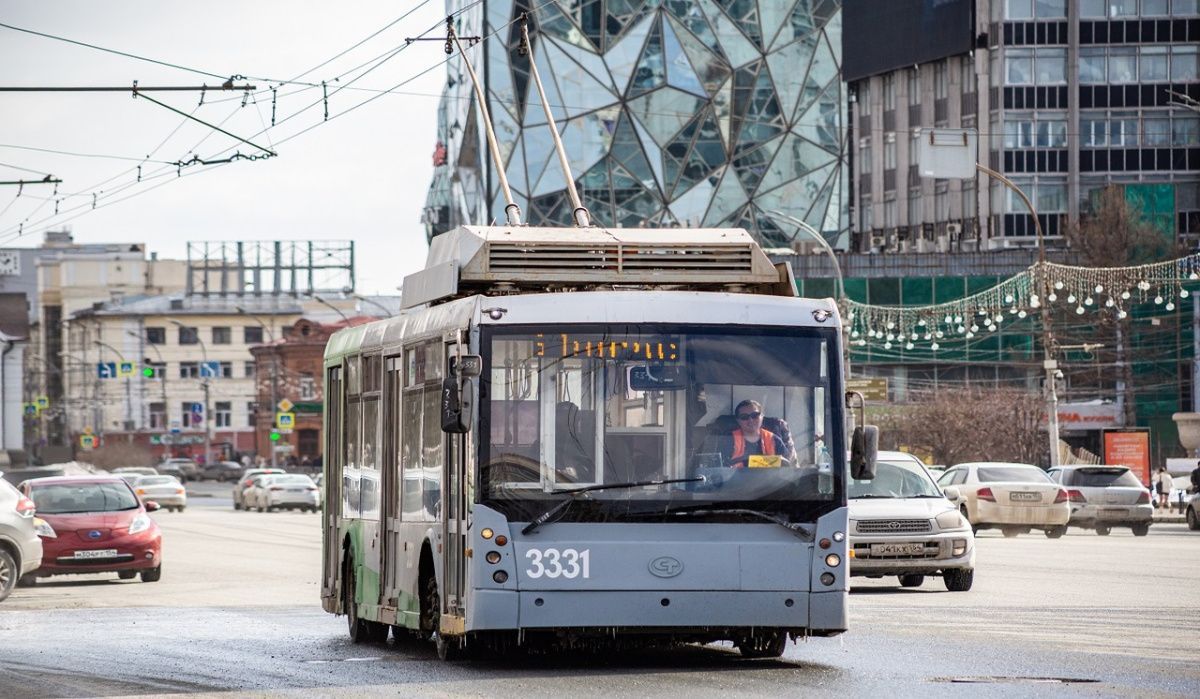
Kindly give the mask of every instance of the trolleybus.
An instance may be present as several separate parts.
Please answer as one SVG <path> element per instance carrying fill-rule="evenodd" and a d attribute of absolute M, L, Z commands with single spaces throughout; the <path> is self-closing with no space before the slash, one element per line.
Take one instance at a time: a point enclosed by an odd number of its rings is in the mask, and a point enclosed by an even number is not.
<path fill-rule="evenodd" d="M 834 635 L 846 630 L 848 585 L 846 479 L 873 473 L 874 428 L 858 426 L 851 435 L 843 383 L 841 322 L 833 301 L 798 298 L 788 266 L 774 264 L 743 230 L 496 227 L 462 227 L 434 239 L 425 269 L 404 279 L 402 309 L 396 317 L 342 330 L 329 339 L 325 357 L 325 472 L 322 599 L 325 611 L 345 615 L 354 641 L 386 639 L 389 629 L 431 638 L 444 659 L 522 643 L 560 645 L 731 641 L 747 657 L 779 656 L 789 637 Z M 761 424 L 759 453 L 737 459 L 738 415 Z"/>

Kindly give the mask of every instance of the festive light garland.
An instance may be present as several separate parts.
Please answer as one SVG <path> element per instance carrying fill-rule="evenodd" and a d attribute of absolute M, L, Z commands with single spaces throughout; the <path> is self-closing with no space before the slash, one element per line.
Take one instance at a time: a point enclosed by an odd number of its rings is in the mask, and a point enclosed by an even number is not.
<path fill-rule="evenodd" d="M 897 348 L 938 350 L 948 341 L 963 341 L 994 332 L 1005 322 L 1022 319 L 1051 305 L 1063 305 L 1081 316 L 1093 310 L 1114 310 L 1119 318 L 1126 318 L 1130 305 L 1149 302 L 1169 313 L 1175 309 L 1177 300 L 1187 298 L 1191 293 L 1183 286 L 1186 282 L 1200 280 L 1200 252 L 1174 260 L 1126 267 L 1095 268 L 1048 263 L 1038 263 L 984 291 L 954 301 L 922 306 L 880 306 L 846 300 L 846 327 L 851 345 L 881 344 L 885 349 Z"/>

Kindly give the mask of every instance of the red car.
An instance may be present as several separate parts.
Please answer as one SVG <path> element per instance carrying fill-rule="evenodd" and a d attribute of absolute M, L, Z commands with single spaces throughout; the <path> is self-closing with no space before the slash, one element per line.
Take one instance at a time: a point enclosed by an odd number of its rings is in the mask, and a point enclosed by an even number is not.
<path fill-rule="evenodd" d="M 156 502 L 149 501 L 143 504 L 124 480 L 115 476 L 68 476 L 31 479 L 22 483 L 20 489 L 36 505 L 37 529 L 43 544 L 42 564 L 33 574 L 38 577 L 67 574 L 117 572 L 120 579 L 131 579 L 140 574 L 142 582 L 157 582 L 161 576 L 161 532 L 157 524 L 147 513 L 160 509 Z"/>

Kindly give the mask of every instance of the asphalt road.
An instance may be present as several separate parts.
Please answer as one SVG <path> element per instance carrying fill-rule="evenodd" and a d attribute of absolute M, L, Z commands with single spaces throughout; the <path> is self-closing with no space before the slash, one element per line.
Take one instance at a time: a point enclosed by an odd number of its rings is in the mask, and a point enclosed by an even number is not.
<path fill-rule="evenodd" d="M 1009 540 L 988 532 L 980 536 L 975 587 L 968 593 L 946 593 L 939 580 L 901 591 L 892 580 L 854 580 L 851 631 L 842 637 L 794 643 L 780 661 L 745 661 L 732 649 L 715 646 L 620 654 L 539 656 L 484 663 L 441 663 L 430 645 L 414 643 L 354 646 L 346 638 L 344 620 L 323 614 L 318 601 L 319 549 L 318 516 L 309 514 L 232 512 L 228 486 L 210 487 L 215 497 L 194 497 L 185 513 L 156 513 L 165 533 L 164 575 L 160 582 L 117 581 L 113 575 L 58 578 L 18 590 L 0 606 L 0 698 L 142 695 L 411 696 L 777 696 L 802 694 L 972 696 L 1200 696 L 1200 536 L 1181 525 L 1156 525 L 1145 539 L 1117 531 L 1107 538 L 1076 531 L 1057 541 L 1034 534 Z"/>

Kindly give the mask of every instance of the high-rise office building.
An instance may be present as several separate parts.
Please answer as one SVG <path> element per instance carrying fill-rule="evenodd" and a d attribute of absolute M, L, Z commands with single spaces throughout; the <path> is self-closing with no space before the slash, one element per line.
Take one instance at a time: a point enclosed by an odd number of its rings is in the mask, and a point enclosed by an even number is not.
<path fill-rule="evenodd" d="M 844 89 L 840 75 L 840 2 L 833 0 L 667 0 L 641 3 L 626 0 L 550 1 L 496 0 L 479 4 L 462 3 L 455 30 L 462 37 L 483 37 L 467 54 L 484 84 L 504 170 L 526 221 L 536 225 L 570 225 L 572 209 L 540 101 L 530 75 L 531 54 L 521 48 L 519 18 L 529 12 L 532 51 L 583 202 L 597 224 L 615 226 L 739 226 L 749 230 L 768 246 L 788 245 L 797 229 L 766 212 L 777 211 L 802 219 L 831 238 L 849 230 L 841 155 L 844 144 Z M 424 216 L 430 238 L 459 224 L 504 221 L 505 201 L 486 142 L 469 75 L 457 54 L 448 61 L 448 78 L 441 107 L 435 173 Z"/>

